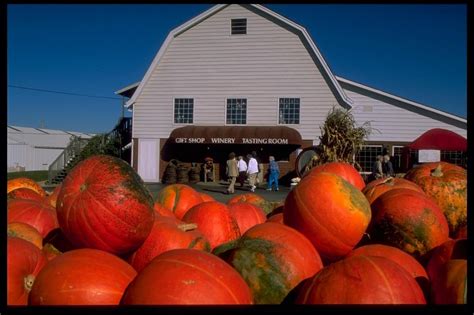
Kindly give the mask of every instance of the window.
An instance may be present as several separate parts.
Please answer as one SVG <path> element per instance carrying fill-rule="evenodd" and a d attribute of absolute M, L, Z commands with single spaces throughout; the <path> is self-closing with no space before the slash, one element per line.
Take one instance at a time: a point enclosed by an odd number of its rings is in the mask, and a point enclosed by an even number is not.
<path fill-rule="evenodd" d="M 356 162 L 361 166 L 362 170 L 362 172 L 366 172 L 371 173 L 372 171 L 372 167 L 374 163 L 376 160 L 377 155 L 382 155 L 383 151 L 383 149 L 382 145 L 364 145 L 355 157 Z"/>
<path fill-rule="evenodd" d="M 231 34 L 234 35 L 242 34 L 246 34 L 247 26 L 247 19 L 232 19 L 231 22 Z"/>
<path fill-rule="evenodd" d="M 440 153 L 440 157 L 441 161 L 442 161 L 454 164 L 462 167 L 466 167 L 467 163 L 467 156 L 466 152 L 460 151 L 441 151 Z"/>
<path fill-rule="evenodd" d="M 246 124 L 246 107 L 247 103 L 246 99 L 227 99 L 227 104 L 226 123 L 229 124 Z"/>
<path fill-rule="evenodd" d="M 176 98 L 175 100 L 174 113 L 174 123 L 192 124 L 193 122 L 193 99 L 191 98 Z"/>
<path fill-rule="evenodd" d="M 300 98 L 279 98 L 279 124 L 299 124 L 300 114 Z"/>
<path fill-rule="evenodd" d="M 395 172 L 399 172 L 400 169 L 401 171 L 401 164 L 402 158 L 403 146 L 392 146 L 392 156 L 391 161 Z"/>

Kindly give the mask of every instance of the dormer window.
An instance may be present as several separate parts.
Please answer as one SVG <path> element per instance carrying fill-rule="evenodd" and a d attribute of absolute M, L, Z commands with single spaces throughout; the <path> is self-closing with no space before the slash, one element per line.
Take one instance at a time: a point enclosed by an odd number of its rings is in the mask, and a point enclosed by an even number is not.
<path fill-rule="evenodd" d="M 242 34 L 246 34 L 247 26 L 247 19 L 232 19 L 231 22 L 231 34 L 234 35 Z"/>

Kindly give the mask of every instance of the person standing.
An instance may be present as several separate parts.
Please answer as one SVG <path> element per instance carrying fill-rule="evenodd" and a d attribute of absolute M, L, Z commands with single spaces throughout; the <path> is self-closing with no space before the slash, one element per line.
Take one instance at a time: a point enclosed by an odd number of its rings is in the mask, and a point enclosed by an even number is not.
<path fill-rule="evenodd" d="M 235 191 L 234 192 L 234 187 L 236 180 L 237 177 L 239 173 L 236 159 L 235 158 L 235 154 L 236 153 L 232 152 L 229 155 L 229 159 L 227 160 L 226 173 L 226 174 L 230 180 L 230 183 L 227 189 L 227 193 L 232 195 Z"/>
<path fill-rule="evenodd" d="M 248 165 L 247 172 L 249 180 L 250 190 L 253 192 L 255 192 L 256 186 L 255 187 L 257 175 L 259 171 L 258 166 L 257 160 L 250 154 L 247 156 L 249 160 Z"/>
<path fill-rule="evenodd" d="M 394 175 L 393 165 L 391 161 L 390 162 L 390 157 L 388 154 L 383 156 L 383 173 L 385 177 L 394 177 L 395 173 Z"/>
<path fill-rule="evenodd" d="M 258 169 L 258 173 L 256 177 L 256 186 L 257 186 L 261 183 L 263 183 L 263 165 L 264 164 L 260 163 L 260 159 L 258 158 L 257 153 L 256 151 L 252 151 L 251 154 L 256 161 L 257 161 Z"/>
<path fill-rule="evenodd" d="M 280 174 L 279 167 L 273 156 L 269 156 L 269 171 L 268 182 L 268 186 L 267 190 L 271 192 L 273 184 L 275 184 L 275 191 L 279 191 L 278 184 L 278 179 Z"/>
<path fill-rule="evenodd" d="M 377 179 L 382 178 L 384 174 L 383 171 L 383 164 L 382 166 L 383 160 L 383 156 L 381 155 L 377 155 L 376 160 L 373 165 L 371 177 L 371 181 Z"/>
<path fill-rule="evenodd" d="M 238 181 L 239 181 L 241 188 L 242 186 L 243 188 L 246 177 L 247 171 L 247 164 L 241 155 L 240 157 L 239 155 L 237 165 L 238 165 L 239 173 Z"/>

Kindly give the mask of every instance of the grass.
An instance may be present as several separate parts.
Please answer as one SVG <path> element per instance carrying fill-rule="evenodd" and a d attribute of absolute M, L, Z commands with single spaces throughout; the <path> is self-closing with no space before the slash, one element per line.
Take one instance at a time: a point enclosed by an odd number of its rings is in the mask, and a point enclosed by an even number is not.
<path fill-rule="evenodd" d="M 48 172 L 47 170 L 44 170 L 40 171 L 33 171 L 13 172 L 7 173 L 7 180 L 23 177 L 29 178 L 37 182 L 44 181 L 48 179 Z"/>

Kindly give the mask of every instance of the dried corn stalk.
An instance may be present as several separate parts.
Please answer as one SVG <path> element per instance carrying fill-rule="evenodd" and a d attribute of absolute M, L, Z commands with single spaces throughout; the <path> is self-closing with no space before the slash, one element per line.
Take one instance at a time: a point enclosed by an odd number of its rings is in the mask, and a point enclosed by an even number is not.
<path fill-rule="evenodd" d="M 347 162 L 353 165 L 360 170 L 360 166 L 355 160 L 355 156 L 359 151 L 372 130 L 370 122 L 366 122 L 359 127 L 356 126 L 355 120 L 350 111 L 340 108 L 333 107 L 326 119 L 324 125 L 320 127 L 321 131 L 320 142 L 316 149 L 318 157 L 316 161 L 318 165 L 330 162 Z"/>

